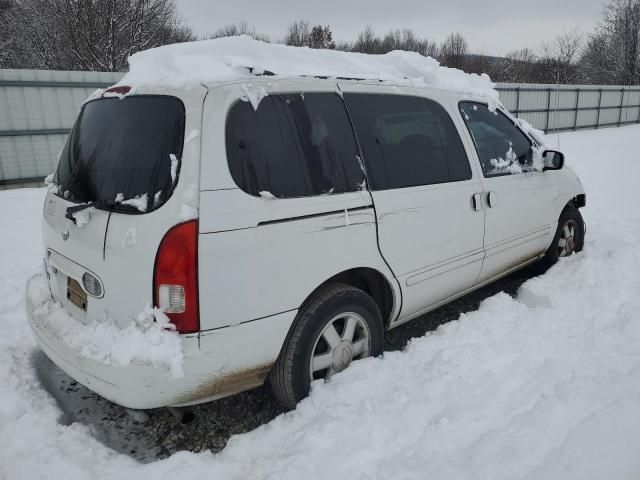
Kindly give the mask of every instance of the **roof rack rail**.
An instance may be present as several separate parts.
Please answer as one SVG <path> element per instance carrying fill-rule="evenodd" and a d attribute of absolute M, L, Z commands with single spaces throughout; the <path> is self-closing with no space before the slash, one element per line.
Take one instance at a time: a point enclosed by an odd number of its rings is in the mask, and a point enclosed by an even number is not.
<path fill-rule="evenodd" d="M 342 76 L 332 77 L 325 75 L 314 75 L 301 74 L 297 75 L 294 75 L 303 78 L 314 78 L 328 80 L 326 79 L 335 78 L 336 80 L 351 81 L 371 81 L 384 82 L 388 80 L 376 79 L 372 78 L 370 79 L 358 77 L 352 77 Z M 255 67 L 246 67 L 250 73 L 256 76 L 273 76 L 278 75 L 274 72 L 269 70 L 262 70 L 261 73 L 254 73 Z M 404 79 L 408 79 L 408 77 L 403 77 Z"/>

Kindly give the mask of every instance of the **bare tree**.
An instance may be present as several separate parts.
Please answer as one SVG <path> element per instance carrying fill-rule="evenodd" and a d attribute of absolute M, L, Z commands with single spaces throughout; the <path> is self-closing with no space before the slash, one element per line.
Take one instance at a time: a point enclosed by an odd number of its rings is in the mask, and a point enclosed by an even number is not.
<path fill-rule="evenodd" d="M 580 60 L 580 68 L 588 82 L 598 84 L 605 84 L 620 83 L 619 76 L 619 53 L 615 50 L 609 37 L 603 31 L 596 31 L 588 40 Z"/>
<path fill-rule="evenodd" d="M 357 39 L 353 45 L 352 50 L 356 52 L 372 54 L 377 53 L 381 53 L 381 41 L 376 35 L 371 26 L 367 26 L 362 32 L 358 33 Z"/>
<path fill-rule="evenodd" d="M 12 31 L 18 32 L 19 58 L 22 68 L 29 67 L 50 69 L 77 70 L 121 71 L 127 69 L 127 58 L 135 52 L 162 45 L 190 40 L 193 36 L 189 28 L 183 25 L 177 14 L 173 0 L 23 0 L 9 13 Z"/>
<path fill-rule="evenodd" d="M 424 56 L 436 57 L 438 53 L 438 48 L 435 43 L 426 39 L 418 38 L 411 29 L 405 29 L 401 30 L 392 30 L 387 33 L 380 42 L 380 49 L 382 53 L 384 53 L 395 50 L 413 51 L 419 53 Z"/>
<path fill-rule="evenodd" d="M 505 56 L 504 60 L 500 62 L 501 71 L 497 75 L 491 76 L 497 81 L 506 81 L 514 83 L 521 83 L 532 82 L 537 68 L 538 56 L 531 48 L 524 48 L 508 52 Z"/>
<path fill-rule="evenodd" d="M 287 34 L 284 43 L 291 46 L 308 46 L 311 33 L 311 31 L 309 23 L 303 20 L 298 20 L 289 26 Z"/>
<path fill-rule="evenodd" d="M 451 33 L 442 44 L 440 50 L 440 61 L 446 66 L 454 68 L 463 69 L 465 68 L 465 64 L 468 51 L 468 43 L 464 37 L 459 33 Z"/>
<path fill-rule="evenodd" d="M 16 7 L 16 3 L 12 0 L 0 0 L 0 68 L 10 68 L 15 67 L 15 32 L 10 27 L 10 20 L 11 11 Z"/>
<path fill-rule="evenodd" d="M 537 63 L 540 68 L 538 68 L 535 80 L 541 83 L 553 83 L 570 84 L 577 83 L 581 76 L 580 69 L 578 63 L 583 42 L 581 33 L 576 30 L 560 34 L 552 43 L 543 44 L 542 53 Z"/>
<path fill-rule="evenodd" d="M 589 81 L 601 83 L 613 83 L 629 85 L 640 83 L 640 0 L 612 0 L 606 5 L 602 22 L 588 40 L 581 62 Z"/>

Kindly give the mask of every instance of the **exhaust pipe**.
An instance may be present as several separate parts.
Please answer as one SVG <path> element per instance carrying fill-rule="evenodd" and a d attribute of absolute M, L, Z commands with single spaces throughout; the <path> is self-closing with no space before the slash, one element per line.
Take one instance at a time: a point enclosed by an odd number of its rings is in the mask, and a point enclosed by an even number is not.
<path fill-rule="evenodd" d="M 191 423 L 195 419 L 195 415 L 192 410 L 182 408 L 174 407 L 166 407 L 167 409 L 175 419 L 183 425 L 187 425 Z"/>

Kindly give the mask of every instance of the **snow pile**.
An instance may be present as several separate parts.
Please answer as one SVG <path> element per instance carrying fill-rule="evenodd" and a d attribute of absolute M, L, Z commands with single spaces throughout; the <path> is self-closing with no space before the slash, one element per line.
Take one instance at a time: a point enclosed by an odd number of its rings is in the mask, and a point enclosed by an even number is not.
<path fill-rule="evenodd" d="M 490 159 L 490 164 L 492 168 L 488 173 L 492 174 L 499 173 L 507 173 L 516 174 L 523 173 L 522 167 L 518 160 L 517 156 L 513 150 L 512 146 L 511 144 L 509 149 L 506 153 L 504 158 L 494 158 Z"/>
<path fill-rule="evenodd" d="M 84 227 L 85 225 L 89 223 L 93 212 L 95 211 L 95 207 L 89 207 L 82 210 L 73 213 L 72 216 L 74 218 L 76 225 L 80 228 Z"/>
<path fill-rule="evenodd" d="M 120 200 L 119 203 L 126 205 L 132 206 L 136 208 L 141 212 L 146 212 L 148 205 L 148 198 L 146 192 L 145 194 L 139 195 L 133 198 L 125 200 Z M 115 201 L 118 201 L 118 198 L 124 198 L 119 196 L 122 194 L 118 194 Z"/>
<path fill-rule="evenodd" d="M 545 134 L 543 131 L 536 128 L 524 119 L 512 117 L 515 121 L 520 127 L 522 129 L 526 132 L 541 146 L 545 146 L 547 142 Z"/>
<path fill-rule="evenodd" d="M 246 94 L 240 99 L 244 101 L 250 102 L 254 111 L 258 111 L 257 110 L 262 99 L 268 95 L 266 91 L 263 86 L 258 86 L 255 88 L 250 84 L 245 84 L 242 86 L 243 92 Z"/>
<path fill-rule="evenodd" d="M 41 268 L 41 241 L 39 235 L 43 190 L 0 191 L 0 221 L 13 227 L 0 230 L 0 324 L 4 325 L 0 341 L 0 478 L 116 478 L 124 480 L 141 478 L 310 479 L 343 478 L 541 480 L 633 479 L 638 477 L 640 430 L 640 217 L 635 200 L 640 169 L 633 141 L 640 133 L 640 125 L 561 135 L 567 163 L 580 173 L 588 194 L 588 207 L 583 212 L 590 229 L 584 253 L 563 260 L 547 273 L 524 284 L 515 299 L 502 293 L 486 300 L 478 309 L 413 342 L 402 352 L 387 352 L 382 359 L 360 360 L 325 384 L 314 384 L 312 395 L 292 411 L 249 433 L 233 437 L 221 454 L 183 452 L 146 466 L 102 446 L 89 426 L 59 424 L 60 409 L 38 380 L 30 358 L 36 346 L 28 328 L 22 303 L 26 278 Z M 617 158 L 616 168 L 602 168 L 604 158 Z"/>
<path fill-rule="evenodd" d="M 510 146 L 504 157 L 490 159 L 490 164 L 491 168 L 486 172 L 489 174 L 503 174 L 507 173 L 512 174 L 518 174 L 530 172 L 539 172 L 543 171 L 545 164 L 544 165 L 543 151 L 542 147 L 536 147 L 535 145 L 531 147 L 531 164 L 521 164 L 510 142 Z"/>
<path fill-rule="evenodd" d="M 175 154 L 170 154 L 170 173 L 172 181 L 172 185 L 175 185 L 176 179 L 177 177 L 178 159 Z"/>
<path fill-rule="evenodd" d="M 124 248 L 128 248 L 133 246 L 136 244 L 137 232 L 135 227 L 133 227 L 126 232 L 124 237 L 120 245 Z"/>
<path fill-rule="evenodd" d="M 186 221 L 198 218 L 198 200 L 199 192 L 196 185 L 192 183 L 184 190 L 183 197 L 183 201 L 179 215 L 179 220 Z"/>
<path fill-rule="evenodd" d="M 278 198 L 274 196 L 271 192 L 267 191 L 260 191 L 258 195 L 262 198 L 270 200 L 271 200 Z"/>
<path fill-rule="evenodd" d="M 151 364 L 155 367 L 168 369 L 174 378 L 182 377 L 183 352 L 180 337 L 175 331 L 175 327 L 164 313 L 157 308 L 146 307 L 126 328 L 121 328 L 107 316 L 101 321 L 84 324 L 76 320 L 65 311 L 60 304 L 51 299 L 46 276 L 42 273 L 32 281 L 28 293 L 29 300 L 35 308 L 34 315 L 55 333 L 56 337 L 62 341 L 70 348 L 80 351 L 81 356 L 95 360 L 106 365 L 113 365 L 124 367 L 134 362 Z"/>
<path fill-rule="evenodd" d="M 175 44 L 151 49 L 132 55 L 129 59 L 130 70 L 117 85 L 128 86 L 144 85 L 149 86 L 183 87 L 207 83 L 253 78 L 253 74 L 274 74 L 280 76 L 313 76 L 370 79 L 417 86 L 429 86 L 471 94 L 485 99 L 492 105 L 500 105 L 499 97 L 488 75 L 467 74 L 460 70 L 443 67 L 433 58 L 422 56 L 415 52 L 395 51 L 382 55 L 375 55 L 272 44 L 255 40 L 245 36 Z M 261 92 L 246 90 L 246 98 L 253 104 L 259 103 Z"/>

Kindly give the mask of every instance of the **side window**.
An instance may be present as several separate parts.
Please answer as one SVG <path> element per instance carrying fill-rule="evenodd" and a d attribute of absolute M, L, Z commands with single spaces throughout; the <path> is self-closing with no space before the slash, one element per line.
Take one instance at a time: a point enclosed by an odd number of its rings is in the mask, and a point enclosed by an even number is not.
<path fill-rule="evenodd" d="M 497 110 L 492 112 L 488 109 L 487 105 L 469 102 L 461 102 L 460 107 L 461 113 L 474 141 L 483 171 L 485 177 L 489 177 L 522 173 L 532 169 L 534 151 L 531 143 L 524 133 L 517 128 L 503 113 Z"/>
<path fill-rule="evenodd" d="M 335 93 L 307 93 L 303 94 L 271 95 L 264 97 L 255 111 L 249 102 L 239 101 L 231 109 L 228 115 L 226 130 L 226 143 L 229 166 L 232 176 L 240 188 L 254 196 L 266 192 L 280 198 L 287 198 L 357 191 L 362 182 L 363 176 L 356 159 L 357 150 L 351 126 L 342 101 Z"/>
<path fill-rule="evenodd" d="M 372 186 L 376 190 L 391 189 L 465 180 L 471 178 L 471 170 L 464 147 L 452 120 L 444 108 L 435 102 L 424 98 L 397 95 L 346 93 L 344 96 L 353 118 L 356 131 L 364 156 Z"/>

